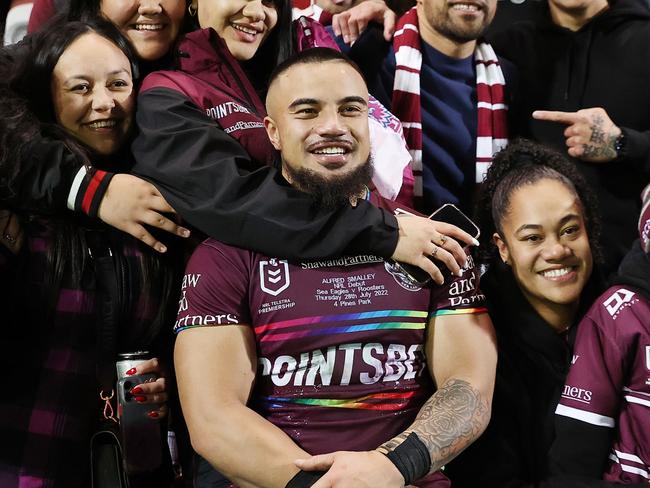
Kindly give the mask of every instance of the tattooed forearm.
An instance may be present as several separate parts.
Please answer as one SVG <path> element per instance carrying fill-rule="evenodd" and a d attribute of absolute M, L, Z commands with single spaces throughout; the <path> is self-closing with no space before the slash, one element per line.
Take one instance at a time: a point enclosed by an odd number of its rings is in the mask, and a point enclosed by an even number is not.
<path fill-rule="evenodd" d="M 427 447 L 431 455 L 431 472 L 439 469 L 455 457 L 481 434 L 487 425 L 490 415 L 490 402 L 468 382 L 458 379 L 451 379 L 444 384 L 422 407 L 415 421 L 408 430 L 382 445 L 379 450 L 385 452 L 394 450 L 411 432 L 415 432 L 419 438 Z"/>
<path fill-rule="evenodd" d="M 615 145 L 617 137 L 606 132 L 603 128 L 605 121 L 601 115 L 594 115 L 590 126 L 591 134 L 589 142 L 583 145 L 583 157 L 589 158 L 608 159 L 614 159 L 617 155 Z"/>

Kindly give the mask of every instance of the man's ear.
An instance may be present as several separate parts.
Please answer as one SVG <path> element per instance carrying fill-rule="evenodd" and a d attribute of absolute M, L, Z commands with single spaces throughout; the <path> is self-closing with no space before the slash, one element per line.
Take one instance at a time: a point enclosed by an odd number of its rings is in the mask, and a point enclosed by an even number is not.
<path fill-rule="evenodd" d="M 281 143 L 278 129 L 276 124 L 273 119 L 266 115 L 263 122 L 268 136 L 274 148 L 279 151 L 281 150 Z"/>
<path fill-rule="evenodd" d="M 510 256 L 508 248 L 506 243 L 499 234 L 495 232 L 492 237 L 493 242 L 497 247 L 501 258 L 504 263 L 510 265 Z"/>

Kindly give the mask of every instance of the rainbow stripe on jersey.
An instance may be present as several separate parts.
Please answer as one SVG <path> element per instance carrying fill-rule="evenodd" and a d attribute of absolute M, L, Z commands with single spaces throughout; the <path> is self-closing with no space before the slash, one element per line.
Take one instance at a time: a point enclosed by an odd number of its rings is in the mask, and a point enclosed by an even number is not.
<path fill-rule="evenodd" d="M 487 313 L 487 307 L 474 307 L 476 308 L 471 308 L 448 310 L 445 309 L 439 310 L 432 314 L 433 317 L 453 315 L 476 314 Z"/>
<path fill-rule="evenodd" d="M 260 325 L 254 328 L 256 334 L 261 342 L 292 340 L 313 336 L 339 334 L 386 329 L 407 329 L 416 330 L 425 328 L 428 312 L 420 310 L 383 310 L 355 313 L 339 314 L 305 317 Z M 337 322 L 352 322 L 360 321 L 363 323 L 355 324 L 336 325 Z M 386 319 L 403 319 L 396 321 L 373 321 L 381 318 Z"/>
<path fill-rule="evenodd" d="M 381 393 L 372 394 L 357 398 L 345 399 L 338 399 L 291 397 L 267 396 L 259 398 L 268 408 L 281 408 L 289 404 L 294 404 L 330 408 L 335 408 L 358 409 L 384 411 L 398 411 L 407 407 L 414 399 L 423 394 L 423 391 L 407 391 L 409 392 Z"/>

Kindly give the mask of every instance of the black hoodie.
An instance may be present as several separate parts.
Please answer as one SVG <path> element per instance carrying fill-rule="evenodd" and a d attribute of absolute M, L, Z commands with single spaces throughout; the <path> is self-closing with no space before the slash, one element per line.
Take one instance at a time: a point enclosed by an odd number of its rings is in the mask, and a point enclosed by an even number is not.
<path fill-rule="evenodd" d="M 564 125 L 533 120 L 530 114 L 535 110 L 555 110 L 573 112 L 584 108 L 603 107 L 614 123 L 622 128 L 627 138 L 627 146 L 623 156 L 609 163 L 577 163 L 597 195 L 603 223 L 602 243 L 606 262 L 603 270 L 606 274 L 614 272 L 636 236 L 636 219 L 640 211 L 638 196 L 650 177 L 650 11 L 641 0 L 611 0 L 609 8 L 595 17 L 578 31 L 574 32 L 553 24 L 545 1 L 540 22 L 519 22 L 490 40 L 497 53 L 514 63 L 519 70 L 519 91 L 511 108 L 513 120 L 512 132 L 553 146 L 566 153 Z"/>

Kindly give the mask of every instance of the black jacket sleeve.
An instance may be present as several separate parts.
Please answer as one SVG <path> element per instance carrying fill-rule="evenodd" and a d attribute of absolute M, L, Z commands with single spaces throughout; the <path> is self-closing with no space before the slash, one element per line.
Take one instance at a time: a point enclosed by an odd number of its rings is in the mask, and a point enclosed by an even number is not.
<path fill-rule="evenodd" d="M 251 165 L 249 155 L 237 141 L 228 135 L 182 94 L 166 88 L 154 88 L 141 93 L 138 100 L 137 121 L 140 132 L 132 147 L 135 160 L 134 173 L 152 182 L 181 217 L 191 225 L 212 237 L 231 245 L 248 248 L 268 255 L 297 260 L 319 258 L 346 254 L 369 253 L 389 258 L 396 246 L 398 235 L 397 221 L 394 216 L 363 201 L 354 208 L 350 206 L 331 212 L 318 210 L 308 195 L 290 187 L 275 169 L 267 167 L 251 172 L 242 169 Z"/>
<path fill-rule="evenodd" d="M 628 128 L 620 127 L 626 138 L 626 148 L 620 162 L 628 163 L 642 171 L 646 175 L 650 175 L 650 130 L 646 131 L 639 131 Z"/>
<path fill-rule="evenodd" d="M 25 145 L 18 156 L 20 160 L 13 165 L 4 168 L 0 177 L 0 201 L 3 206 L 11 209 L 43 214 L 53 214 L 58 212 L 65 211 L 67 197 L 75 175 L 84 164 L 66 148 L 65 144 L 60 141 L 40 137 Z"/>
<path fill-rule="evenodd" d="M 564 416 L 556 415 L 555 421 L 556 437 L 550 452 L 550 469 L 552 473 L 559 475 L 577 475 L 600 479 L 605 471 L 608 457 L 612 445 L 614 429 L 608 427 L 598 426 Z"/>
<path fill-rule="evenodd" d="M 85 213 L 92 217 L 96 216 L 100 204 L 113 174 L 103 171 L 97 171 L 86 164 L 83 159 L 68 148 L 65 143 L 55 138 L 37 135 L 17 154 L 19 160 L 13 165 L 5 166 L 0 173 L 0 206 L 11 210 L 42 215 L 53 215 L 62 213 L 68 209 Z"/>

